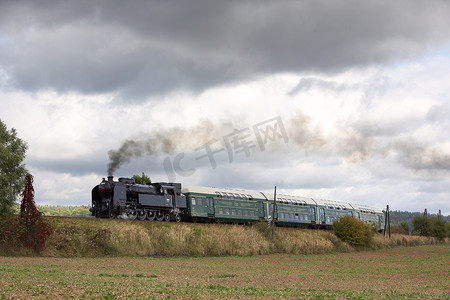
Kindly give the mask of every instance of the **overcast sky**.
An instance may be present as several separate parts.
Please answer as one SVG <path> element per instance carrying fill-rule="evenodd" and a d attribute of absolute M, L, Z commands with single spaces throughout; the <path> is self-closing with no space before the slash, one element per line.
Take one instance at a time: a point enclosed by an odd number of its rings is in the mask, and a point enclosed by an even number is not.
<path fill-rule="evenodd" d="M 0 118 L 9 128 L 14 127 L 29 146 L 25 163 L 35 178 L 36 202 L 41 205 L 90 205 L 90 190 L 111 172 L 117 178 L 145 172 L 154 181 L 177 181 L 187 185 L 217 186 L 272 191 L 274 186 L 282 193 L 356 203 L 394 210 L 422 211 L 450 213 L 450 6 L 446 0 L 412 1 L 209 1 L 5 1 L 0 1 Z"/>

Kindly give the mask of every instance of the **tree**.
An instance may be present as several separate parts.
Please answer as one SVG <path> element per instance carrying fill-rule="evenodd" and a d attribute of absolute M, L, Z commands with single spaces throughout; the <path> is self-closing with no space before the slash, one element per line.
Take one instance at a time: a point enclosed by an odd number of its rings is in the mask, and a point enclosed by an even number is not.
<path fill-rule="evenodd" d="M 137 175 L 133 175 L 132 177 L 135 181 L 138 185 L 139 184 L 151 183 L 151 179 L 146 175 L 142 171 L 142 176 Z"/>
<path fill-rule="evenodd" d="M 25 186 L 25 177 L 27 173 L 23 162 L 27 148 L 27 144 L 19 138 L 17 137 L 17 133 L 15 129 L 8 130 L 5 124 L 0 119 L 0 218 L 3 218 L 12 214 L 14 204 L 19 194 Z"/>
<path fill-rule="evenodd" d="M 42 213 L 37 209 L 34 200 L 33 176 L 29 173 L 26 177 L 27 183 L 21 195 L 23 198 L 21 203 L 19 224 L 21 232 L 19 238 L 25 245 L 34 249 L 39 252 L 44 249 L 47 238 L 51 235 L 52 229 L 50 225 L 43 220 Z"/>

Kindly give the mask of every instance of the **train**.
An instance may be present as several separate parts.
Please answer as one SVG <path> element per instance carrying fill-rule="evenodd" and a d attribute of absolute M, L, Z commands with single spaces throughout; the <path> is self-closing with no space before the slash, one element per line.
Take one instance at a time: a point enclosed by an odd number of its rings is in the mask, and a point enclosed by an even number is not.
<path fill-rule="evenodd" d="M 288 195 L 279 195 L 251 190 L 194 186 L 182 187 L 181 183 L 158 182 L 137 184 L 133 178 L 120 177 L 116 182 L 113 176 L 108 176 L 92 189 L 91 215 L 100 218 L 122 218 L 134 220 L 204 222 L 240 223 L 273 222 L 278 226 L 318 228 L 330 228 L 334 222 L 340 218 L 348 215 L 373 225 L 381 230 L 385 228 L 385 221 L 384 212 L 377 208 L 343 202 Z"/>

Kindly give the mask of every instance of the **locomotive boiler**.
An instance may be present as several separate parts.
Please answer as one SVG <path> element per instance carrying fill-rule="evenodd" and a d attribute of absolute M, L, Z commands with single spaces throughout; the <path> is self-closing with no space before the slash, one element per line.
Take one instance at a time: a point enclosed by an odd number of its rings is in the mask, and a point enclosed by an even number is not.
<path fill-rule="evenodd" d="M 118 217 L 130 219 L 168 221 L 173 220 L 179 222 L 184 215 L 187 205 L 186 198 L 181 192 L 181 183 L 168 183 L 164 182 L 136 184 L 134 179 L 121 177 L 116 182 L 113 176 L 108 176 L 106 181 L 104 177 L 102 182 L 93 188 L 91 193 L 92 199 L 92 203 L 91 212 L 93 216 L 103 218 L 113 218 Z"/>

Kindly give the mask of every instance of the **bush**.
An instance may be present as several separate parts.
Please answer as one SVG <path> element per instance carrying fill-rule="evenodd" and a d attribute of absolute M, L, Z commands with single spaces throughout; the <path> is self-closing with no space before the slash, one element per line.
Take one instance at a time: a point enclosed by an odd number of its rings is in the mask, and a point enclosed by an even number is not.
<path fill-rule="evenodd" d="M 401 222 L 398 226 L 394 227 L 391 231 L 391 233 L 403 234 L 404 235 L 409 235 L 409 224 L 406 222 Z"/>
<path fill-rule="evenodd" d="M 341 218 L 333 223 L 333 230 L 336 236 L 343 241 L 356 246 L 363 246 L 369 244 L 373 236 L 373 234 L 371 226 L 351 216 L 346 216 Z"/>
<path fill-rule="evenodd" d="M 401 222 L 399 226 L 401 228 L 409 235 L 410 231 L 409 225 L 408 222 Z"/>
<path fill-rule="evenodd" d="M 413 234 L 431 237 L 435 237 L 442 241 L 445 238 L 449 236 L 449 228 L 448 224 L 444 221 L 436 218 L 431 218 L 427 216 L 417 216 L 413 219 L 413 223 L 414 229 Z"/>

